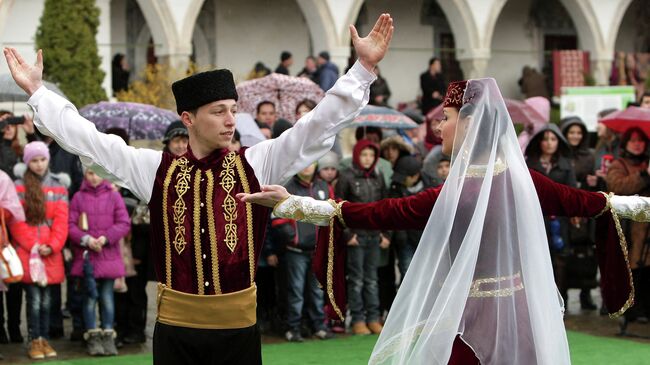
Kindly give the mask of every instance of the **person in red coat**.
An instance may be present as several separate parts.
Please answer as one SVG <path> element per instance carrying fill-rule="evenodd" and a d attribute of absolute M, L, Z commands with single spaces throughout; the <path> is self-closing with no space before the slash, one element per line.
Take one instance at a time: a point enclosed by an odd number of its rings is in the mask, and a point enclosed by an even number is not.
<path fill-rule="evenodd" d="M 264 186 L 261 193 L 238 196 L 245 201 L 275 206 L 274 214 L 281 217 L 294 217 L 330 228 L 321 229 L 314 268 L 333 306 L 339 309 L 345 304 L 344 276 L 345 248 L 335 244 L 343 228 L 388 229 L 425 229 L 422 238 L 369 362 L 400 364 L 420 363 L 457 364 L 569 364 L 570 360 L 563 320 L 563 303 L 554 284 L 547 239 L 544 230 L 543 215 L 598 217 L 598 251 L 603 299 L 613 315 L 620 315 L 633 303 L 634 292 L 624 237 L 618 220 L 619 216 L 636 220 L 650 220 L 650 200 L 639 197 L 622 197 L 582 191 L 558 184 L 526 167 L 504 101 L 493 78 L 452 83 L 445 98 L 445 121 L 440 125 L 444 153 L 452 156 L 452 167 L 445 184 L 406 198 L 387 199 L 371 203 L 318 203 L 308 199 L 290 196 L 278 186 Z"/>
<path fill-rule="evenodd" d="M 24 269 L 23 282 L 26 286 L 28 328 L 30 344 L 28 354 L 33 359 L 41 359 L 45 357 L 56 357 L 56 353 L 49 343 L 50 285 L 63 283 L 65 277 L 62 250 L 68 235 L 68 193 L 69 177 L 64 174 L 55 175 L 49 172 L 49 150 L 43 142 L 38 141 L 29 143 L 25 146 L 23 158 L 26 168 L 23 174 L 17 171 L 16 176 L 22 176 L 16 183 L 16 190 L 24 207 L 26 220 L 13 222 L 9 227 Z M 47 280 L 43 282 L 33 282 L 30 271 L 30 255 L 35 246 L 44 265 Z M 18 170 L 25 165 L 18 165 Z"/>

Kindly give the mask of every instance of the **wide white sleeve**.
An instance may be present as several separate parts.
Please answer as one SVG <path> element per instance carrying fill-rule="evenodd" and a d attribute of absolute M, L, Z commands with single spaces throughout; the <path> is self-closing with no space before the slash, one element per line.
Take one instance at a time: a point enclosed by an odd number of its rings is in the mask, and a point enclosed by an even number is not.
<path fill-rule="evenodd" d="M 650 222 L 650 198 L 638 196 L 619 196 L 615 195 L 610 198 L 611 207 L 618 215 L 621 218 L 629 219 L 638 222 Z"/>
<path fill-rule="evenodd" d="M 261 184 L 284 184 L 297 173 L 319 159 L 332 148 L 337 133 L 350 124 L 369 100 L 369 87 L 377 77 L 367 70 L 357 61 L 345 76 L 340 78 L 313 110 L 298 120 L 294 126 L 277 138 L 256 144 L 245 151 L 245 157 L 255 172 L 255 176 Z"/>
<path fill-rule="evenodd" d="M 281 218 L 286 218 L 321 226 L 328 226 L 331 218 L 336 214 L 336 203 L 328 201 L 317 200 L 311 197 L 298 196 L 294 195 L 290 195 L 289 197 L 275 206 L 273 212 L 274 216 Z"/>
<path fill-rule="evenodd" d="M 35 112 L 34 124 L 42 133 L 51 137 L 64 149 L 80 157 L 81 162 L 88 167 L 92 167 L 95 172 L 121 186 L 130 190 L 143 201 L 149 202 L 151 196 L 156 173 L 162 158 L 162 152 L 146 149 L 139 149 L 129 146 L 119 137 L 98 132 L 93 123 L 83 118 L 69 101 L 42 86 L 30 98 L 28 103 Z"/>

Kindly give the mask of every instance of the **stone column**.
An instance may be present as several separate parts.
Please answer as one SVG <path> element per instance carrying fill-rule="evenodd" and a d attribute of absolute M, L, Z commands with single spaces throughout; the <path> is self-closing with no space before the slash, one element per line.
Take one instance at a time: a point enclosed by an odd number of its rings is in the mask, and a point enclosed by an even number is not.
<path fill-rule="evenodd" d="M 459 62 L 465 79 L 473 79 L 487 77 L 486 72 L 488 64 L 489 57 L 480 57 L 474 58 L 460 59 Z"/>

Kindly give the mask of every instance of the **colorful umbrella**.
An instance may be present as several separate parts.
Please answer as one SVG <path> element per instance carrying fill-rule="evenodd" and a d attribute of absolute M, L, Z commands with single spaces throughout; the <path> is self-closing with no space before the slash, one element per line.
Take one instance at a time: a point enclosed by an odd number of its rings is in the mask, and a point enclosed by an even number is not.
<path fill-rule="evenodd" d="M 511 99 L 504 99 L 508 112 L 510 115 L 513 122 L 517 124 L 532 125 L 542 125 L 547 123 L 548 119 L 534 108 L 531 104 L 517 100 Z M 428 113 L 426 117 L 432 120 L 440 120 L 444 117 L 443 110 L 443 104 L 440 105 Z"/>
<path fill-rule="evenodd" d="M 136 140 L 155 140 L 162 139 L 167 126 L 174 121 L 179 119 L 177 113 L 150 105 L 127 102 L 100 102 L 100 103 L 88 105 L 84 107 L 79 111 L 82 116 L 94 123 L 98 130 L 103 131 L 107 129 L 116 127 L 125 129 L 128 133 L 130 138 Z"/>
<path fill-rule="evenodd" d="M 249 113 L 255 116 L 257 105 L 263 101 L 270 101 L 275 104 L 278 117 L 291 121 L 295 121 L 295 109 L 298 103 L 306 98 L 318 102 L 323 98 L 324 94 L 318 85 L 306 78 L 294 77 L 273 73 L 269 75 L 261 78 L 242 82 L 237 87 L 237 91 L 239 96 L 238 105 L 239 111 Z"/>
<path fill-rule="evenodd" d="M 371 127 L 369 126 L 375 127 L 393 129 L 410 129 L 417 128 L 418 124 L 404 114 L 393 109 L 379 106 L 367 105 L 348 127 Z"/>
<path fill-rule="evenodd" d="M 639 107 L 631 106 L 626 109 L 612 113 L 599 121 L 613 131 L 622 133 L 632 127 L 639 127 L 645 132 L 647 136 L 650 136 L 650 109 L 641 108 Z"/>

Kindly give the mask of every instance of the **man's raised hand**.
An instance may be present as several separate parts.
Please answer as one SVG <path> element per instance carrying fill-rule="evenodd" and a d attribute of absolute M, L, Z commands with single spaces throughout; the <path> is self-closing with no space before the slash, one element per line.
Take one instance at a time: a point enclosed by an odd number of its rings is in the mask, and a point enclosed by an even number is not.
<path fill-rule="evenodd" d="M 367 69 L 372 71 L 377 64 L 383 59 L 388 49 L 394 31 L 393 20 L 389 14 L 382 14 L 377 21 L 370 33 L 365 38 L 360 38 L 356 29 L 353 25 L 350 25 L 350 33 L 354 48 L 361 64 Z"/>
<path fill-rule="evenodd" d="M 20 87 L 30 96 L 42 86 L 43 62 L 42 50 L 37 51 L 37 58 L 35 64 L 31 65 L 25 62 L 21 55 L 14 48 L 6 47 L 4 49 L 4 54 L 11 73 L 17 85 Z"/>

